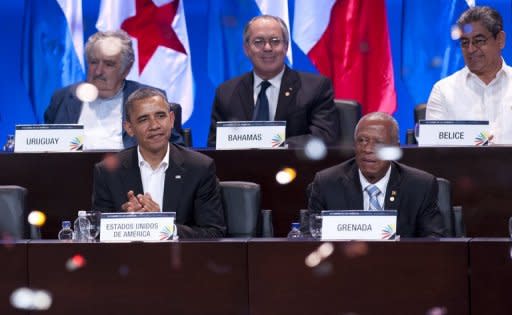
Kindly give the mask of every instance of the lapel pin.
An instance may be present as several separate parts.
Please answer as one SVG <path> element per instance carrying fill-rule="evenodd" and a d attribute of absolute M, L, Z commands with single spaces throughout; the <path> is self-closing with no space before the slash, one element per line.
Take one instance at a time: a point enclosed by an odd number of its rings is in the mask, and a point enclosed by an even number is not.
<path fill-rule="evenodd" d="M 181 179 L 181 175 L 177 175 L 176 174 L 175 179 Z"/>
<path fill-rule="evenodd" d="M 396 201 L 395 200 L 395 198 L 397 194 L 397 192 L 393 190 L 392 192 L 391 190 L 391 195 L 389 200 L 392 202 Z"/>
<path fill-rule="evenodd" d="M 286 93 L 285 91 L 285 96 L 289 96 L 290 94 L 291 93 L 287 91 Z"/>

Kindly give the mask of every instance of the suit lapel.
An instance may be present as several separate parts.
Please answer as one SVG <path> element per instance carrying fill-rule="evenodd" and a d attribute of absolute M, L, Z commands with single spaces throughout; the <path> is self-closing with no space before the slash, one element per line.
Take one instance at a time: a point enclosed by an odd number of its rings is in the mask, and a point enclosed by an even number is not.
<path fill-rule="evenodd" d="M 132 81 L 126 80 L 125 81 L 123 89 L 122 111 L 122 135 L 124 147 L 127 148 L 136 145 L 136 142 L 135 138 L 128 135 L 124 128 L 125 116 L 125 104 L 127 99 L 130 95 L 132 93 L 136 90 L 138 86 L 132 83 Z"/>
<path fill-rule="evenodd" d="M 253 86 L 254 82 L 254 77 L 252 71 L 243 76 L 240 82 L 240 88 L 238 88 L 239 103 L 241 107 L 242 105 L 244 115 L 242 119 L 248 121 L 252 120 L 254 109 L 255 104 L 254 103 L 254 98 L 253 96 L 254 90 Z M 236 103 L 232 105 L 237 105 Z"/>
<path fill-rule="evenodd" d="M 127 192 L 132 189 L 136 195 L 144 193 L 143 188 L 140 172 L 138 165 L 138 161 L 137 148 L 134 148 L 128 158 L 124 160 L 122 166 L 123 166 L 121 176 L 122 182 L 125 186 L 124 192 Z"/>
<path fill-rule="evenodd" d="M 355 209 L 360 210 L 364 209 L 363 196 L 361 185 L 359 177 L 358 168 L 357 164 L 354 161 L 346 177 L 342 178 L 345 182 L 343 186 L 347 188 L 346 192 L 347 194 L 346 196 L 348 204 L 347 209 Z"/>
<path fill-rule="evenodd" d="M 300 87 L 300 81 L 297 72 L 291 70 L 286 66 L 282 79 L 279 93 L 277 106 L 274 120 L 286 120 L 288 109 L 289 111 L 290 106 L 289 104 L 296 99 L 296 94 Z"/>
<path fill-rule="evenodd" d="M 71 122 L 76 123 L 78 123 L 83 104 L 75 95 L 76 95 L 76 90 L 77 86 L 73 86 L 72 93 L 69 94 L 69 98 L 68 103 L 69 101 L 70 106 L 67 106 L 68 113 L 67 114 Z"/>
<path fill-rule="evenodd" d="M 384 204 L 384 209 L 388 210 L 398 210 L 400 202 L 399 193 L 399 189 L 401 180 L 401 176 L 395 163 L 391 163 L 391 170 L 390 179 L 387 186 L 385 200 L 384 199 L 385 206 Z"/>
<path fill-rule="evenodd" d="M 162 211 L 172 211 L 177 212 L 179 205 L 180 197 L 182 193 L 185 174 L 186 171 L 183 167 L 184 159 L 181 153 L 172 143 L 169 147 L 170 150 L 169 155 L 169 166 L 166 172 L 165 179 L 164 194 L 164 198 L 163 202 Z"/>

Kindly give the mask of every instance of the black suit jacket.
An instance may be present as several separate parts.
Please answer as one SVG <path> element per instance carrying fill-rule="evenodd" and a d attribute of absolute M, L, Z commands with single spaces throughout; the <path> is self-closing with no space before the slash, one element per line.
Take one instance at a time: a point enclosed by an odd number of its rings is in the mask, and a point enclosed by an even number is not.
<path fill-rule="evenodd" d="M 398 163 L 393 162 L 389 181 L 386 192 L 384 209 L 394 209 L 398 210 L 397 227 L 397 234 L 403 237 L 424 237 L 428 236 L 439 237 L 445 236 L 445 229 L 443 220 L 437 204 L 438 183 L 435 177 L 429 173 Z M 359 177 L 358 168 L 355 159 L 351 160 L 318 172 L 314 179 L 309 200 L 309 209 L 318 212 L 322 210 L 363 210 L 363 193 Z"/>
<path fill-rule="evenodd" d="M 279 93 L 275 117 L 276 121 L 281 120 L 286 121 L 286 142 L 291 146 L 303 146 L 311 136 L 319 137 L 329 145 L 336 144 L 340 139 L 339 120 L 334 104 L 332 84 L 328 78 L 318 75 L 294 71 L 286 67 L 283 75 Z M 255 105 L 253 93 L 254 76 L 252 71 L 241 76 L 225 82 L 217 88 L 212 110 L 208 141 L 208 147 L 215 147 L 216 141 L 216 122 L 221 121 L 248 121 L 252 120 Z"/>
<path fill-rule="evenodd" d="M 169 166 L 166 172 L 162 211 L 176 211 L 176 222 L 178 229 L 178 235 L 183 238 L 193 237 L 198 238 L 204 238 L 221 237 L 225 235 L 226 229 L 222 204 L 220 194 L 220 187 L 215 172 L 215 165 L 212 159 L 202 154 L 177 145 L 170 144 L 169 161 Z M 133 190 L 136 195 L 144 193 L 138 162 L 137 147 L 133 147 L 122 151 L 115 155 L 118 160 L 105 160 L 94 166 L 93 206 L 95 210 L 111 212 L 122 211 L 120 206 L 127 201 L 127 192 Z"/>
<path fill-rule="evenodd" d="M 83 102 L 76 97 L 76 89 L 82 82 L 79 83 L 73 84 L 58 90 L 53 94 L 49 105 L 45 112 L 44 117 L 46 124 L 77 124 L 82 110 Z M 183 144 L 181 117 L 181 106 L 174 104 L 171 109 L 175 112 L 175 117 L 176 117 L 170 141 L 174 143 Z M 130 80 L 125 80 L 125 84 L 123 88 L 123 111 L 122 115 L 124 123 L 125 115 L 125 103 L 131 93 L 140 88 L 149 86 Z M 122 135 L 124 147 L 127 148 L 136 145 L 136 139 L 128 135 L 123 127 L 123 133 Z M 165 95 L 165 91 L 161 91 L 164 95 Z"/>

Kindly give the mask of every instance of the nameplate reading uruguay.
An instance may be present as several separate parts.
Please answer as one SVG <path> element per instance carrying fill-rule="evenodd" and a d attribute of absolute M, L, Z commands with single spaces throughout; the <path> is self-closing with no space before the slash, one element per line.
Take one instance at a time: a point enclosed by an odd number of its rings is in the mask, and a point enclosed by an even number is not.
<path fill-rule="evenodd" d="M 15 152 L 74 152 L 83 150 L 84 129 L 83 125 L 73 124 L 57 124 L 53 125 L 49 124 L 39 124 L 35 125 L 16 125 L 15 136 Z"/>
<path fill-rule="evenodd" d="M 489 144 L 489 121 L 464 121 L 442 120 L 419 120 L 419 134 L 417 138 L 419 146 L 441 146 L 445 145 L 450 146 L 484 146 Z"/>
<path fill-rule="evenodd" d="M 235 122 L 217 122 L 216 135 L 216 149 L 245 149 L 260 148 L 265 149 L 272 148 L 276 148 L 282 145 L 285 141 L 286 129 L 286 121 L 237 121 Z"/>
<path fill-rule="evenodd" d="M 322 217 L 322 240 L 393 240 L 396 236 L 396 230 L 397 210 L 372 211 L 334 210 L 321 211 Z"/>
<path fill-rule="evenodd" d="M 119 213 L 101 213 L 100 236 L 100 241 L 112 242 L 141 241 L 164 241 L 169 239 L 173 236 L 175 227 L 175 212 L 132 212 L 126 213 L 123 212 Z"/>

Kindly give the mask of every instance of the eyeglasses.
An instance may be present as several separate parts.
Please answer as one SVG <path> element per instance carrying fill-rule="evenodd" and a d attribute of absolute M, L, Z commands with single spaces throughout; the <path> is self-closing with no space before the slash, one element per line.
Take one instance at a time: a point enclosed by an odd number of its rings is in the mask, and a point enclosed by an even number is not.
<path fill-rule="evenodd" d="M 284 41 L 280 38 L 274 37 L 267 40 L 263 38 L 258 38 L 254 39 L 251 43 L 255 48 L 259 49 L 263 49 L 267 43 L 273 48 L 279 47 L 283 42 Z"/>
<path fill-rule="evenodd" d="M 460 39 L 460 44 L 461 48 L 465 49 L 469 48 L 470 44 L 474 47 L 476 48 L 480 48 L 486 45 L 488 38 L 481 36 L 482 37 L 478 37 L 471 39 L 466 38 Z"/>

